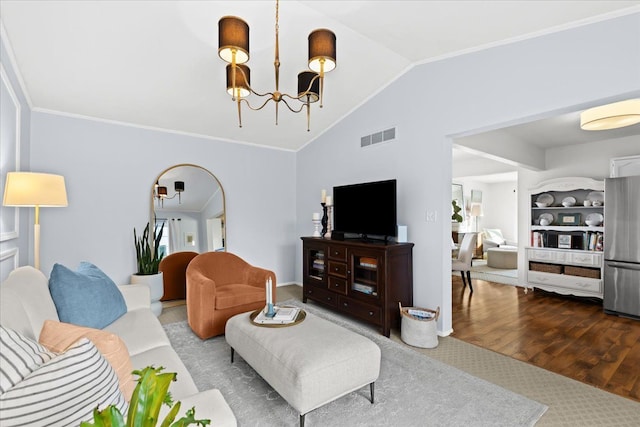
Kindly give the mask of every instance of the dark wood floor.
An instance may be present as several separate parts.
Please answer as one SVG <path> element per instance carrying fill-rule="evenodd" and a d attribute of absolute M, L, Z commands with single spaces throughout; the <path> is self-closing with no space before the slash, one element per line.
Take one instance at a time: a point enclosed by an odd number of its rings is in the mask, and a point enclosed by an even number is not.
<path fill-rule="evenodd" d="M 453 322 L 453 337 L 477 345 L 634 400 L 640 401 L 640 321 L 604 314 L 601 302 L 587 301 L 571 297 L 564 297 L 538 290 L 524 294 L 524 289 L 473 279 L 474 291 L 471 295 L 468 288 L 463 288 L 460 276 L 452 276 Z"/>

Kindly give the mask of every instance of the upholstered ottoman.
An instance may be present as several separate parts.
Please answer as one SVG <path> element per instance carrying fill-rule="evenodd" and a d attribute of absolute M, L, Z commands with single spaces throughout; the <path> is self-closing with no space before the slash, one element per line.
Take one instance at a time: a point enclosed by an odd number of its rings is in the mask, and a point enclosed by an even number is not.
<path fill-rule="evenodd" d="M 517 269 L 517 248 L 508 248 L 498 247 L 496 248 L 491 248 L 487 250 L 487 266 L 490 267 L 500 269 Z"/>
<path fill-rule="evenodd" d="M 231 362 L 235 351 L 300 414 L 300 427 L 304 426 L 305 414 L 340 397 L 369 384 L 372 404 L 374 400 L 374 383 L 379 376 L 381 351 L 378 346 L 369 339 L 307 312 L 306 319 L 302 322 L 293 326 L 273 328 L 255 326 L 249 319 L 250 313 L 239 314 L 228 320 L 225 330 L 225 339 L 231 347 Z"/>

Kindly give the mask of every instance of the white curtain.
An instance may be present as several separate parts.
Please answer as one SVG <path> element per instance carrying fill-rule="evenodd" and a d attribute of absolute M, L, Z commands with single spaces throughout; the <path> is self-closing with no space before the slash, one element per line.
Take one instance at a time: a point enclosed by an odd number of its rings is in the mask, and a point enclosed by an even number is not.
<path fill-rule="evenodd" d="M 181 229 L 181 220 L 173 218 L 168 221 L 169 225 L 169 252 L 172 253 L 179 252 L 181 247 L 180 242 L 180 238 L 182 234 Z"/>

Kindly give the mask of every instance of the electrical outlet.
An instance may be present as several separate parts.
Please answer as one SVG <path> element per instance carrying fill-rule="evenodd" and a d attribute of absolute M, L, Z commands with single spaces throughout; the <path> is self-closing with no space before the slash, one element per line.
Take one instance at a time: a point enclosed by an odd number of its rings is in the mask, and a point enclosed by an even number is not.
<path fill-rule="evenodd" d="M 425 216 L 426 223 L 427 222 L 436 222 L 437 220 L 437 211 L 433 211 L 427 210 Z"/>

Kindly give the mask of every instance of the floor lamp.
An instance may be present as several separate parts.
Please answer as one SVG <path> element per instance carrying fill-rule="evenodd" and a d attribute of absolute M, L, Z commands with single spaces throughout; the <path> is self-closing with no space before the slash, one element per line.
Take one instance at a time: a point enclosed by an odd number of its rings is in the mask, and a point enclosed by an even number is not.
<path fill-rule="evenodd" d="M 68 205 L 64 177 L 59 175 L 29 172 L 8 172 L 6 178 L 3 200 L 3 206 L 26 207 L 35 207 L 34 240 L 34 267 L 40 270 L 40 235 L 39 212 L 40 207 L 63 207 Z"/>
<path fill-rule="evenodd" d="M 478 232 L 478 222 L 479 222 L 478 218 L 483 215 L 482 204 L 478 203 L 473 203 L 471 206 L 470 212 L 470 216 L 474 218 L 475 226 L 475 231 Z"/>

